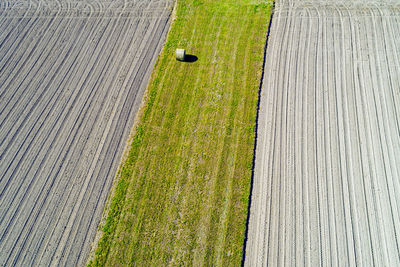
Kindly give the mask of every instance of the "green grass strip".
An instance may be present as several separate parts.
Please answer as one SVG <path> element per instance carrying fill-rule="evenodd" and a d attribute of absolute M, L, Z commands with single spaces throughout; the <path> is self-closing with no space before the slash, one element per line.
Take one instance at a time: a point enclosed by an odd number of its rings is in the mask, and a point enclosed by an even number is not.
<path fill-rule="evenodd" d="M 172 24 L 164 49 L 158 60 L 148 87 L 148 97 L 126 160 L 122 164 L 118 182 L 94 257 L 88 266 L 155 266 L 159 265 L 236 266 L 241 262 L 251 175 L 257 96 L 261 75 L 266 34 L 272 6 L 269 1 L 219 0 L 178 0 L 176 18 Z M 191 63 L 177 62 L 173 54 L 178 47 L 198 57 L 198 61 Z"/>

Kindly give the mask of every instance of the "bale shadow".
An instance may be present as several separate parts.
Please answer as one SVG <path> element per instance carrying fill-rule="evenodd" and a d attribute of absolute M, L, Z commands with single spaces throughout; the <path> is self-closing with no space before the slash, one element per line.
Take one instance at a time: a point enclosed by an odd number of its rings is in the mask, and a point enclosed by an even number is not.
<path fill-rule="evenodd" d="M 183 62 L 192 63 L 198 60 L 198 57 L 194 55 L 187 54 L 184 59 Z"/>

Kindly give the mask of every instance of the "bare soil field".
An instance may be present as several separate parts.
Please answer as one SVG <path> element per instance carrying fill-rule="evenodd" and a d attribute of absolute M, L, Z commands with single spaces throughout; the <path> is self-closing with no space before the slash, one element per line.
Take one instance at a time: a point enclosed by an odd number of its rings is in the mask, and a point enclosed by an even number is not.
<path fill-rule="evenodd" d="M 400 26 L 400 3 L 396 1 L 366 1 L 277 1 L 271 28 L 259 114 L 254 178 L 245 262 L 245 266 L 320 266 L 324 265 L 341 266 L 400 266 Z"/>
<path fill-rule="evenodd" d="M 135 115 L 139 107 L 154 64 L 168 29 L 172 0 L 114 1 L 0 1 L 0 266 L 38 266 L 81 265 L 85 263 L 92 242 Z"/>

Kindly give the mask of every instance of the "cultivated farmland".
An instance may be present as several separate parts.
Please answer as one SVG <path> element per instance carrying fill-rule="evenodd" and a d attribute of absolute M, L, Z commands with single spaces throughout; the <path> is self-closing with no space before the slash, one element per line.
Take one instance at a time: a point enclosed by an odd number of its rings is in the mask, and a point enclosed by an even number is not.
<path fill-rule="evenodd" d="M 168 0 L 122 1 L 0 1 L 0 266 L 50 266 L 84 264 L 94 237 L 99 220 L 131 127 L 156 59 L 167 31 L 172 2 Z"/>
<path fill-rule="evenodd" d="M 400 43 L 400 5 L 398 1 L 383 1 L 361 0 L 357 1 L 278 1 L 272 24 L 269 43 L 258 124 L 256 159 L 249 232 L 246 250 L 246 266 L 400 266 Z"/>

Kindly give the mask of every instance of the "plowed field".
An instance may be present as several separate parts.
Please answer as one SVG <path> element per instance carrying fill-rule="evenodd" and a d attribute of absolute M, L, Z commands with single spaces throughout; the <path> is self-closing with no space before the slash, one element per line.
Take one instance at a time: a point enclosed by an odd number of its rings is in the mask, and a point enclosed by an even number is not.
<path fill-rule="evenodd" d="M 166 33 L 172 5 L 171 1 L 13 1 L 0 0 L 0 266 L 18 265 L 23 266 L 75 265 L 85 263 L 111 185 L 136 113 L 140 104 L 152 69 Z"/>
<path fill-rule="evenodd" d="M 272 22 L 266 64 L 258 125 L 256 160 L 248 242 L 246 249 L 246 266 L 400 266 L 400 138 L 400 6 L 398 1 L 383 0 L 335 1 L 290 1 L 278 1 Z"/>

